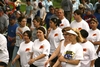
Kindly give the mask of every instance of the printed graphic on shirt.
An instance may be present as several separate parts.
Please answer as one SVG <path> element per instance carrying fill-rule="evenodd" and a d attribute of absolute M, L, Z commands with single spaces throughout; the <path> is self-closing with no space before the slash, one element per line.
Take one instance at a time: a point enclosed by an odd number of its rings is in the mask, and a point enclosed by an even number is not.
<path fill-rule="evenodd" d="M 66 51 L 64 57 L 64 58 L 69 59 L 73 59 L 74 55 L 74 52 L 70 51 Z"/>
<path fill-rule="evenodd" d="M 39 49 L 43 49 L 44 47 L 42 44 L 39 48 Z"/>
<path fill-rule="evenodd" d="M 53 36 L 58 36 L 58 33 L 57 33 Z"/>

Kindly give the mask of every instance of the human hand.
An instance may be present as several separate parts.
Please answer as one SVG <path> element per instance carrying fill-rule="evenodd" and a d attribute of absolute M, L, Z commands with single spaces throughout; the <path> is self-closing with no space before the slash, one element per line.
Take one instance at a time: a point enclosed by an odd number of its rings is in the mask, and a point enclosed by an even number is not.
<path fill-rule="evenodd" d="M 45 63 L 45 67 L 47 67 L 48 63 L 49 65 L 49 61 L 48 59 Z"/>
<path fill-rule="evenodd" d="M 32 65 L 35 60 L 35 58 L 31 59 L 30 59 L 28 63 L 30 65 L 31 63 Z"/>

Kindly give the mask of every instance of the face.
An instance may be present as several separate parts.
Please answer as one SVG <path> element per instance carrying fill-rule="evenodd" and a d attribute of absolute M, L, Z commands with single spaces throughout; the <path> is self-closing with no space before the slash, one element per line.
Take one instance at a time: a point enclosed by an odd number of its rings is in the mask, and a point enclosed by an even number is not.
<path fill-rule="evenodd" d="M 75 20 L 78 19 L 78 16 L 75 12 L 73 16 Z"/>
<path fill-rule="evenodd" d="M 9 19 L 9 23 L 12 25 L 15 24 L 16 20 L 15 22 L 15 19 L 11 19 L 10 21 Z"/>
<path fill-rule="evenodd" d="M 26 18 L 22 19 L 21 23 L 20 21 L 20 26 L 22 27 L 26 26 L 26 19 L 24 19 Z"/>
<path fill-rule="evenodd" d="M 44 33 L 40 30 L 37 30 L 37 35 L 38 39 L 42 39 L 44 37 Z"/>
<path fill-rule="evenodd" d="M 58 10 L 58 17 L 59 19 L 63 17 L 64 16 L 64 12 L 62 10 Z"/>
<path fill-rule="evenodd" d="M 51 19 L 49 23 L 51 28 L 54 28 L 56 26 L 53 21 L 51 21 Z"/>
<path fill-rule="evenodd" d="M 33 23 L 35 27 L 38 27 L 39 26 L 39 22 L 38 22 L 35 20 L 33 20 Z"/>
<path fill-rule="evenodd" d="M 75 39 L 76 41 L 76 36 L 72 34 L 69 33 L 69 39 L 72 43 Z"/>
<path fill-rule="evenodd" d="M 20 16 L 20 14 L 18 13 L 16 13 L 16 18 L 19 18 Z"/>
<path fill-rule="evenodd" d="M 91 29 L 96 29 L 98 25 L 95 21 L 91 21 L 90 25 Z"/>
<path fill-rule="evenodd" d="M 65 32 L 63 32 L 63 35 L 65 39 L 65 41 L 69 41 L 69 33 Z"/>
<path fill-rule="evenodd" d="M 24 33 L 23 36 L 24 41 L 26 42 L 30 40 L 27 33 Z"/>
<path fill-rule="evenodd" d="M 49 8 L 50 13 L 54 14 L 54 8 Z"/>

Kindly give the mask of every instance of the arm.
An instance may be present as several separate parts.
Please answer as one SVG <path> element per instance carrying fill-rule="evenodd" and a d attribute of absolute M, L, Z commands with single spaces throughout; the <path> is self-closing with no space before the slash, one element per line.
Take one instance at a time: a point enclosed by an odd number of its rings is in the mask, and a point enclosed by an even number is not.
<path fill-rule="evenodd" d="M 93 66 L 95 62 L 95 60 L 92 60 L 90 66 L 90 67 L 94 67 Z"/>
<path fill-rule="evenodd" d="M 46 61 L 45 66 L 46 67 L 47 64 L 53 59 L 60 54 L 60 53 L 61 41 L 59 45 L 57 48 L 53 53 L 50 58 Z"/>
<path fill-rule="evenodd" d="M 12 63 L 13 65 L 16 61 L 17 60 L 20 58 L 20 55 L 16 54 L 18 55 L 13 59 Z"/>
<path fill-rule="evenodd" d="M 66 59 L 62 56 L 60 56 L 59 59 L 60 62 L 64 62 L 74 65 L 78 65 L 80 61 L 81 60 L 70 60 Z"/>
<path fill-rule="evenodd" d="M 45 57 L 46 55 L 47 54 L 42 54 L 40 55 L 35 58 L 30 59 L 28 63 L 29 64 L 31 64 L 36 61 Z"/>

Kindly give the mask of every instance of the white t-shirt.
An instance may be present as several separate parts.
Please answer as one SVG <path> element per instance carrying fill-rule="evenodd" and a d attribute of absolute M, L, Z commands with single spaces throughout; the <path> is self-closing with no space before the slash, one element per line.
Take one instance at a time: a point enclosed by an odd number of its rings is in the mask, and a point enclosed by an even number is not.
<path fill-rule="evenodd" d="M 50 44 L 46 39 L 42 41 L 39 41 L 39 39 L 36 39 L 34 42 L 34 44 L 32 48 L 33 50 L 32 49 L 33 54 L 33 58 L 35 58 L 42 54 L 45 54 L 46 56 L 38 60 L 37 60 L 34 62 L 32 63 L 38 67 L 44 67 L 45 63 L 48 59 L 48 58 L 50 51 Z"/>
<path fill-rule="evenodd" d="M 69 21 L 64 17 L 61 21 L 61 24 L 58 26 L 62 29 L 66 27 L 69 27 L 70 25 Z"/>
<path fill-rule="evenodd" d="M 82 29 L 86 29 L 84 30 L 89 31 L 89 26 L 87 22 L 83 20 L 79 22 L 78 22 L 75 20 L 71 22 L 71 26 L 72 28 L 76 28 L 80 30 Z"/>
<path fill-rule="evenodd" d="M 7 41 L 5 37 L 1 34 L 0 35 L 0 61 L 2 62 L 6 62 L 4 63 L 8 64 L 9 58 L 9 56 L 7 48 Z"/>
<path fill-rule="evenodd" d="M 84 59 L 82 60 L 81 61 L 81 67 L 90 67 L 91 61 L 96 59 L 97 58 L 96 51 L 93 44 L 89 41 L 88 41 L 84 43 L 80 43 L 83 48 L 83 55 Z"/>
<path fill-rule="evenodd" d="M 22 28 L 20 27 L 18 27 L 17 26 L 16 33 L 20 33 L 21 34 L 25 32 L 25 31 L 30 30 L 29 27 L 26 26 Z M 21 42 L 23 41 L 22 37 L 18 34 L 16 34 L 16 41 L 15 45 L 19 47 Z M 22 31 L 22 33 L 17 29 L 20 28 Z"/>
<path fill-rule="evenodd" d="M 67 51 L 71 51 L 73 55 L 72 59 L 75 60 L 83 60 L 83 51 L 82 46 L 78 43 L 74 44 L 68 44 L 65 49 L 62 55 L 64 56 L 66 52 Z M 80 63 L 77 65 L 75 65 L 67 63 L 66 62 L 66 66 L 64 67 L 80 67 Z"/>
<path fill-rule="evenodd" d="M 49 40 L 51 46 L 50 50 L 50 54 L 52 54 L 58 46 L 61 40 L 65 38 L 63 37 L 61 29 L 58 27 L 54 30 L 52 29 L 49 34 L 48 36 L 48 40 Z"/>
<path fill-rule="evenodd" d="M 25 41 L 21 43 L 18 51 L 17 54 L 20 55 L 21 65 L 23 67 L 29 67 L 29 64 L 28 63 L 30 59 L 31 55 L 30 51 L 31 52 L 32 51 L 32 47 L 34 43 L 31 41 L 30 42 L 26 44 Z"/>
<path fill-rule="evenodd" d="M 89 32 L 89 37 L 88 35 L 87 40 L 90 40 L 94 42 L 96 41 L 100 41 L 100 30 L 98 29 L 94 30 L 90 29 Z M 97 50 L 99 46 L 100 45 L 95 45 L 95 46 L 96 52 Z"/>

